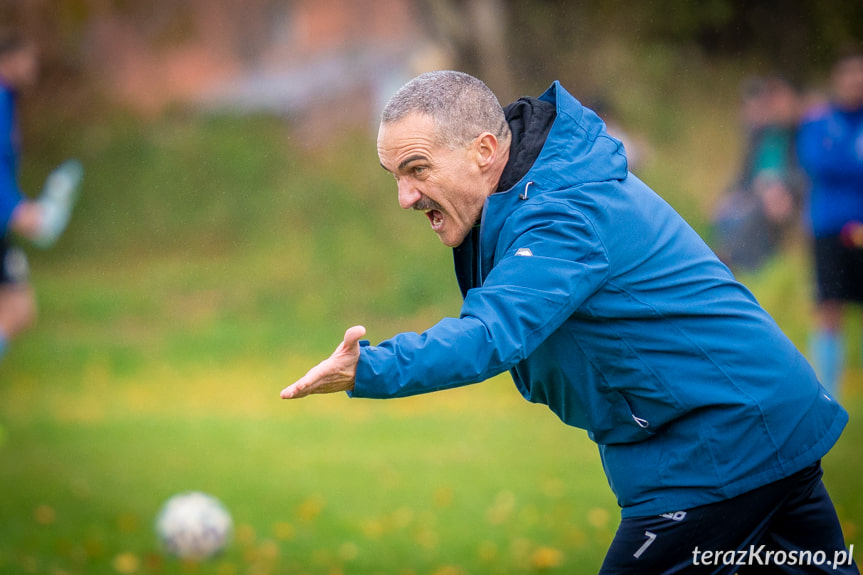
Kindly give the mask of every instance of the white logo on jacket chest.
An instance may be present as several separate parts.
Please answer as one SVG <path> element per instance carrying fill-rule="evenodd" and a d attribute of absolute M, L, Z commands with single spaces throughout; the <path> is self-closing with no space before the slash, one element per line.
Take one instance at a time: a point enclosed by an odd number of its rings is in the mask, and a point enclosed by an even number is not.
<path fill-rule="evenodd" d="M 520 248 L 516 251 L 515 255 L 518 256 L 531 256 L 533 255 L 532 251 L 528 248 Z"/>

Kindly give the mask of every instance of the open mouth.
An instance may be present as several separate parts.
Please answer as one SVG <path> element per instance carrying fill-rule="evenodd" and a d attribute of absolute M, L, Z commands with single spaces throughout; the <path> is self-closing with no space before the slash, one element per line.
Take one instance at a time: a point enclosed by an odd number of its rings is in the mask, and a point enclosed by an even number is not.
<path fill-rule="evenodd" d="M 432 230 L 438 233 L 440 232 L 444 224 L 444 213 L 442 207 L 434 201 L 423 196 L 413 207 L 414 210 L 423 212 L 429 220 Z"/>
<path fill-rule="evenodd" d="M 443 215 L 441 211 L 434 209 L 429 210 L 425 210 L 425 214 L 429 220 L 431 226 L 434 231 L 439 231 L 443 224 Z"/>

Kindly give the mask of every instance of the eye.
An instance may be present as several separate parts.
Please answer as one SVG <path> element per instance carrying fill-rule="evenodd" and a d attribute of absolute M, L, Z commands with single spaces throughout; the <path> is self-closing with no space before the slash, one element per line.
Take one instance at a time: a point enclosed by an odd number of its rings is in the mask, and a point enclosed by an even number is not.
<path fill-rule="evenodd" d="M 427 166 L 423 166 L 421 165 L 419 166 L 414 166 L 411 170 L 412 175 L 416 177 L 422 176 L 428 170 Z"/>

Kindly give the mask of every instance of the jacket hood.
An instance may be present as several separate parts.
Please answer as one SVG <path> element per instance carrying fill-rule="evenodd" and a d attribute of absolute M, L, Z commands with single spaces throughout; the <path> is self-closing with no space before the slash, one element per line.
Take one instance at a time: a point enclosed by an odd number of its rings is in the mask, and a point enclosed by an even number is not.
<path fill-rule="evenodd" d="M 540 96 L 539 100 L 555 104 L 556 118 L 538 158 L 526 176 L 534 181 L 541 188 L 545 187 L 540 182 L 548 183 L 555 189 L 569 187 L 585 183 L 624 179 L 627 175 L 627 160 L 622 143 L 608 134 L 605 124 L 596 113 L 585 107 L 562 87 L 557 80 Z"/>
<path fill-rule="evenodd" d="M 491 269 L 494 252 L 492 246 L 496 245 L 499 233 L 508 216 L 523 203 L 542 193 L 576 187 L 582 184 L 626 179 L 628 173 L 626 156 L 622 143 L 608 134 L 605 124 L 596 113 L 584 106 L 556 81 L 539 97 L 539 101 L 553 104 L 555 108 L 554 120 L 536 159 L 524 175 L 508 189 L 489 195 L 482 214 L 480 239 L 481 245 L 480 267 L 479 272 L 483 280 Z M 474 240 L 469 236 L 465 243 L 456 249 L 455 256 L 458 262 Z M 547 116 L 533 113 L 532 118 L 541 122 Z"/>
<path fill-rule="evenodd" d="M 510 129 L 511 139 L 508 161 L 501 175 L 496 192 L 509 190 L 532 168 L 543 147 L 556 118 L 556 106 L 552 103 L 532 97 L 523 97 L 504 108 L 505 117 Z"/>
<path fill-rule="evenodd" d="M 504 218 L 522 201 L 544 192 L 571 188 L 582 184 L 626 179 L 628 172 L 627 161 L 623 144 L 608 134 L 605 124 L 596 113 L 584 106 L 556 81 L 539 97 L 538 101 L 552 104 L 554 108 L 553 122 L 548 130 L 549 112 L 541 112 L 541 106 L 531 106 L 532 114 L 520 114 L 516 122 L 511 125 L 515 133 L 534 134 L 524 138 L 521 144 L 514 139 L 515 148 L 500 181 L 504 185 L 515 180 L 513 172 L 522 171 L 523 175 L 509 186 L 489 196 L 482 216 L 483 226 L 495 238 Z M 538 153 L 522 149 L 529 146 L 538 146 L 537 134 L 546 135 Z M 535 158 L 529 168 L 523 167 L 525 157 Z M 534 127 L 520 125 L 526 118 Z M 511 113 L 512 104 L 506 108 Z"/>

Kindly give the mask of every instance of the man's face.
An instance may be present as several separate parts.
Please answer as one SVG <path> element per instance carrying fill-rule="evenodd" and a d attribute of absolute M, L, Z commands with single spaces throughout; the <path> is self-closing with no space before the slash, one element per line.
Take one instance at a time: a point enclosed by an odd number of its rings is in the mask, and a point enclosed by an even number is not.
<path fill-rule="evenodd" d="M 29 88 L 35 83 L 38 73 L 38 58 L 36 50 L 33 46 L 28 45 L 20 48 L 3 56 L 0 60 L 0 77 L 16 89 L 24 89 Z"/>
<path fill-rule="evenodd" d="M 416 113 L 408 116 L 397 122 L 380 126 L 377 145 L 380 162 L 385 169 L 394 175 L 397 182 L 399 204 L 404 209 L 415 209 L 425 213 L 433 230 L 446 246 L 455 247 L 461 244 L 479 218 L 486 198 L 492 191 L 483 177 L 478 161 L 476 141 L 464 148 L 451 149 L 436 142 L 434 121 L 428 116 Z"/>
<path fill-rule="evenodd" d="M 833 87 L 835 99 L 840 106 L 847 109 L 859 109 L 863 104 L 863 57 L 852 57 L 838 64 L 833 73 Z"/>

